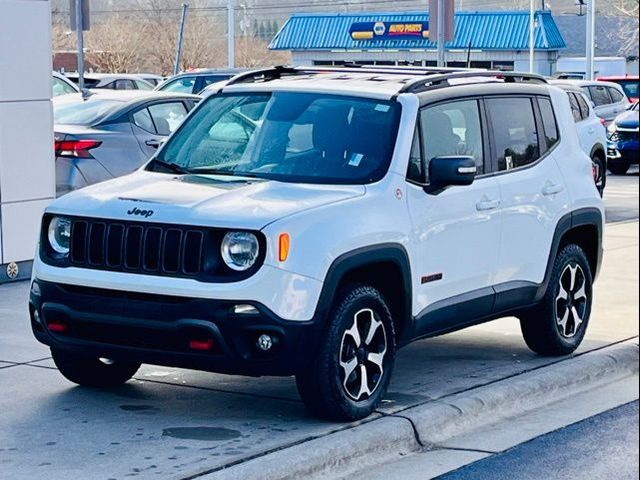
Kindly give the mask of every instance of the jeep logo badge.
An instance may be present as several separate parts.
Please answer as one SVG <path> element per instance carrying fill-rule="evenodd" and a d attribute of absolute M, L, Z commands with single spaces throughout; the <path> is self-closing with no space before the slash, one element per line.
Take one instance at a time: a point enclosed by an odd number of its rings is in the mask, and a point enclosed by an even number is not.
<path fill-rule="evenodd" d="M 142 210 L 136 207 L 132 209 L 127 211 L 127 214 L 130 215 L 141 216 L 147 218 L 153 215 L 155 211 L 151 210 Z"/>

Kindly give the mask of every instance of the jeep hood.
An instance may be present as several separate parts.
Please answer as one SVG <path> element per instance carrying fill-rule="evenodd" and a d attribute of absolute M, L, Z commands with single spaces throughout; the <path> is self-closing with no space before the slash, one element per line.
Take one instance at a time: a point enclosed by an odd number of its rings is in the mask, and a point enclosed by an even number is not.
<path fill-rule="evenodd" d="M 79 216 L 180 224 L 188 224 L 228 228 L 259 229 L 274 221 L 295 213 L 338 202 L 363 195 L 366 187 L 357 185 L 321 185 L 286 183 L 269 180 L 214 176 L 188 175 L 181 176 L 142 171 L 138 171 L 130 175 L 85 188 L 66 195 L 53 202 L 47 210 L 54 213 Z"/>

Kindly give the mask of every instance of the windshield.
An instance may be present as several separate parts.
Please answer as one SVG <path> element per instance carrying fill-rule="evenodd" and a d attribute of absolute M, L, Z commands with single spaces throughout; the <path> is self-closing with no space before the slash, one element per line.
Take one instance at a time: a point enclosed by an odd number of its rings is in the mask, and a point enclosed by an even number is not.
<path fill-rule="evenodd" d="M 209 97 L 181 126 L 158 155 L 158 160 L 176 165 L 187 172 L 257 177 L 292 182 L 342 184 L 365 184 L 381 179 L 387 171 L 393 151 L 401 107 L 396 102 L 371 100 L 352 97 L 310 93 L 272 92 L 255 94 L 220 94 Z"/>
<path fill-rule="evenodd" d="M 121 106 L 123 102 L 104 99 L 96 99 L 79 101 L 75 98 L 73 102 L 66 102 L 54 103 L 53 109 L 54 123 L 58 124 L 81 125 L 94 125 Z"/>

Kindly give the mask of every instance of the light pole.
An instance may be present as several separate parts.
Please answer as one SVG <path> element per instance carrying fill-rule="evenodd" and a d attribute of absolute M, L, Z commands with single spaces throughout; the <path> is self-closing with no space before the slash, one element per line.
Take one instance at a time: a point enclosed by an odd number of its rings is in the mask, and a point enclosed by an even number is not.
<path fill-rule="evenodd" d="M 586 76 L 588 80 L 594 80 L 594 65 L 595 43 L 595 0 L 587 0 L 586 29 Z"/>
<path fill-rule="evenodd" d="M 181 55 L 183 39 L 183 35 L 185 23 L 187 8 L 187 4 L 182 4 L 182 10 L 179 30 L 176 51 L 176 55 L 174 65 L 174 75 L 177 75 L 179 72 L 180 59 Z"/>
<path fill-rule="evenodd" d="M 234 68 L 235 64 L 235 44 L 234 46 L 235 36 L 234 13 L 233 0 L 227 0 L 227 40 L 228 62 L 228 68 Z"/>
<path fill-rule="evenodd" d="M 529 30 L 529 73 L 535 73 L 534 54 L 535 56 L 535 0 L 530 0 Z"/>

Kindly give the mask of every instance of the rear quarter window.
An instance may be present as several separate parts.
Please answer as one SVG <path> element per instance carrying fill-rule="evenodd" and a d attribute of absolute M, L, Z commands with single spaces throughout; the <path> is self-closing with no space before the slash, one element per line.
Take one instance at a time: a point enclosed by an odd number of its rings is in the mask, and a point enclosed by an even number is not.
<path fill-rule="evenodd" d="M 555 115 L 551 101 L 547 98 L 541 96 L 538 100 L 544 131 L 544 137 L 547 149 L 549 149 L 556 145 L 559 140 L 559 134 Z"/>

